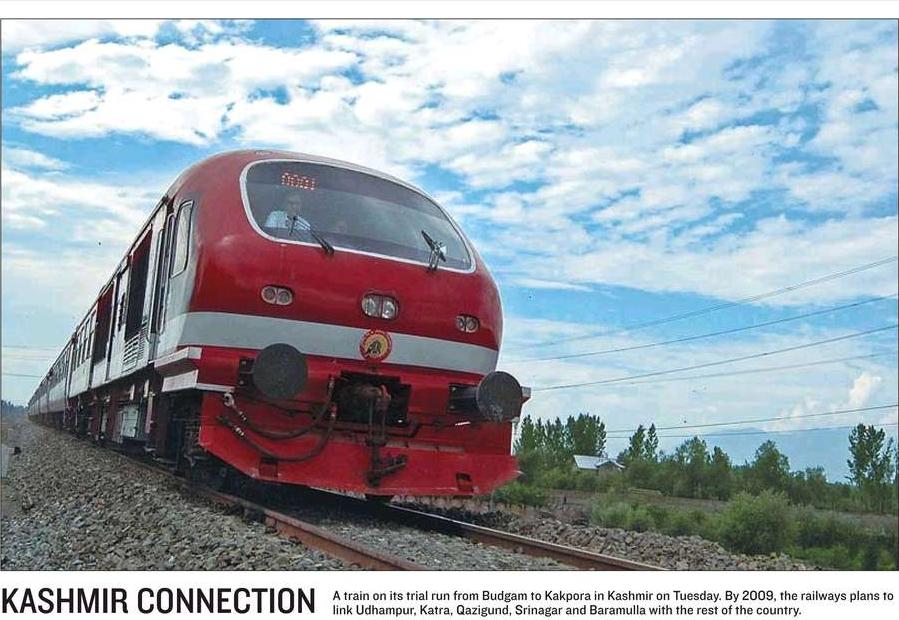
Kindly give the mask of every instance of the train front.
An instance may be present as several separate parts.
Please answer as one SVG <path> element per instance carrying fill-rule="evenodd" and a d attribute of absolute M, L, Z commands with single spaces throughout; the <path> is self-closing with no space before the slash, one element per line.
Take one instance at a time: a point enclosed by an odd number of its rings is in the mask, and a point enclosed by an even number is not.
<path fill-rule="evenodd" d="M 235 193 L 223 190 L 218 200 L 204 200 L 197 218 L 199 255 L 196 288 L 180 339 L 185 345 L 206 343 L 197 363 L 202 384 L 235 386 L 223 392 L 204 392 L 199 443 L 205 450 L 254 478 L 376 495 L 471 495 L 487 493 L 517 476 L 517 462 L 510 452 L 512 421 L 519 417 L 526 393 L 513 376 L 495 370 L 502 330 L 501 304 L 495 283 L 464 234 L 440 207 L 413 187 L 373 171 L 331 161 L 271 154 L 241 167 L 239 203 L 228 206 Z"/>

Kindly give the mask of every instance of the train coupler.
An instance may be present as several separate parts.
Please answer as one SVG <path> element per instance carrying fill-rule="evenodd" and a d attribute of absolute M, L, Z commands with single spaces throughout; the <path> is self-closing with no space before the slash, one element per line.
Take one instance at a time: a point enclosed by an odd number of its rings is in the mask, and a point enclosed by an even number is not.
<path fill-rule="evenodd" d="M 369 485 L 373 487 L 378 487 L 383 478 L 401 469 L 406 465 L 408 460 L 406 455 L 398 455 L 384 458 L 376 457 L 372 459 L 371 467 L 366 474 L 366 479 Z"/>

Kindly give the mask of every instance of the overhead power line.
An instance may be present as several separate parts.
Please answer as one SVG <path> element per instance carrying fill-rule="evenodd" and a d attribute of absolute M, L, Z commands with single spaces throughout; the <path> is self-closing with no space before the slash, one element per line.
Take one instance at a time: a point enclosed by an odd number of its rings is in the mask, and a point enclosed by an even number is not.
<path fill-rule="evenodd" d="M 635 385 L 652 384 L 666 382 L 688 381 L 700 379 L 715 378 L 739 375 L 760 373 L 795 369 L 830 364 L 849 361 L 896 355 L 896 351 L 834 358 L 819 360 L 805 363 L 757 368 L 716 373 L 711 373 L 681 377 L 670 377 L 642 380 L 621 382 L 616 385 Z"/>
<path fill-rule="evenodd" d="M 624 347 L 544 357 L 510 360 L 506 363 L 534 362 L 569 359 L 603 355 L 611 353 L 624 352 L 657 347 L 667 345 L 681 343 L 751 330 L 801 319 L 840 311 L 890 299 L 897 297 L 898 293 L 887 296 L 883 296 L 843 305 L 769 321 L 761 323 L 723 330 L 662 341 Z"/>
<path fill-rule="evenodd" d="M 10 373 L 3 372 L 1 376 L 25 377 L 30 378 L 43 378 L 43 375 L 28 374 L 18 373 Z"/>
<path fill-rule="evenodd" d="M 50 360 L 55 359 L 59 356 L 42 353 L 33 354 L 29 353 L 6 353 L 4 350 L 3 354 L 3 358 L 22 360 L 35 360 L 39 362 L 45 360 Z"/>
<path fill-rule="evenodd" d="M 763 430 L 709 433 L 697 433 L 682 435 L 668 435 L 666 434 L 658 435 L 659 438 L 691 438 L 696 436 L 703 437 L 725 437 L 755 435 L 763 435 L 789 433 L 799 433 L 829 430 L 846 430 L 855 428 L 858 425 L 848 425 L 846 426 L 831 426 L 796 429 L 791 430 L 787 429 L 775 430 L 767 431 Z M 867 426 L 880 427 L 891 427 L 896 426 L 896 423 L 880 423 Z M 621 439 L 625 437 L 619 437 L 615 439 Z"/>
<path fill-rule="evenodd" d="M 784 416 L 765 418 L 737 420 L 736 421 L 708 423 L 687 425 L 663 426 L 655 426 L 656 430 L 682 430 L 692 428 L 702 428 L 726 426 L 785 420 L 803 419 L 808 418 L 829 416 L 896 408 L 899 403 L 894 403 L 889 405 L 883 405 L 837 410 L 820 413 L 805 414 L 793 416 Z M 617 429 L 607 431 L 607 434 L 612 433 L 634 433 L 637 429 Z"/>
<path fill-rule="evenodd" d="M 40 350 L 61 350 L 63 345 L 55 346 L 39 346 L 17 345 L 8 345 L 4 344 L 1 348 L 6 349 L 8 348 L 13 349 Z"/>
<path fill-rule="evenodd" d="M 895 262 L 899 257 L 896 255 L 839 272 L 833 273 L 778 289 L 743 298 L 735 301 L 708 306 L 691 311 L 644 322 L 636 323 L 614 329 L 597 332 L 591 334 L 574 336 L 540 343 L 536 343 L 526 348 L 534 348 L 546 346 L 552 346 L 563 343 L 594 338 L 600 336 L 633 331 L 721 310 L 777 296 L 830 281 Z"/>
<path fill-rule="evenodd" d="M 532 392 L 566 389 L 615 383 L 642 378 L 669 374 L 702 368 L 716 366 L 798 350 L 804 349 L 863 336 L 888 330 L 896 329 L 899 325 L 894 324 L 881 327 L 805 344 L 743 356 L 677 368 L 607 379 L 569 384 L 533 388 Z"/>

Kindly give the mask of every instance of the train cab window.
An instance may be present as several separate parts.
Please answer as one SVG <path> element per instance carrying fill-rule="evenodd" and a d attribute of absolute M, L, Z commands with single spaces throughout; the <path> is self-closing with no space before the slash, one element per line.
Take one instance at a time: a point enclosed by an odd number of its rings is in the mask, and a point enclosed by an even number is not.
<path fill-rule="evenodd" d="M 192 200 L 187 202 L 182 203 L 178 211 L 176 220 L 172 260 L 171 277 L 175 277 L 181 273 L 186 269 L 188 259 L 192 210 L 193 204 Z"/>
<path fill-rule="evenodd" d="M 433 252 L 426 237 L 445 246 L 445 260 L 439 266 L 462 270 L 471 269 L 471 257 L 461 234 L 442 209 L 424 195 L 399 183 L 370 174 L 327 165 L 302 162 L 262 161 L 250 166 L 243 177 L 247 211 L 257 231 L 269 238 L 321 245 L 317 237 L 323 238 L 334 247 L 428 264 Z"/>

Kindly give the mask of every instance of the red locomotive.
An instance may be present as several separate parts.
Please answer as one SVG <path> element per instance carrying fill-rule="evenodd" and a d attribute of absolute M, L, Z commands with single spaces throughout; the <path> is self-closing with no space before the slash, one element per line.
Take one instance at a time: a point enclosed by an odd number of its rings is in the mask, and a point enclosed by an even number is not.
<path fill-rule="evenodd" d="M 298 153 L 244 150 L 210 157 L 185 171 L 170 187 L 29 402 L 29 414 L 38 420 L 129 449 L 145 450 L 157 458 L 198 475 L 225 476 L 230 466 L 255 479 L 380 495 L 469 495 L 486 493 L 516 476 L 517 464 L 510 452 L 512 424 L 528 394 L 510 374 L 494 371 L 503 327 L 497 286 L 467 238 L 441 207 L 419 190 L 396 178 L 348 163 Z"/>

